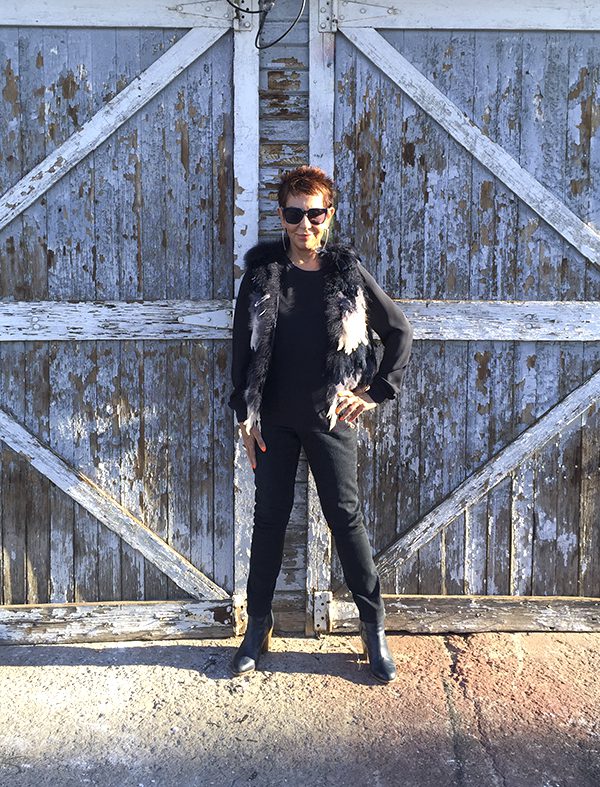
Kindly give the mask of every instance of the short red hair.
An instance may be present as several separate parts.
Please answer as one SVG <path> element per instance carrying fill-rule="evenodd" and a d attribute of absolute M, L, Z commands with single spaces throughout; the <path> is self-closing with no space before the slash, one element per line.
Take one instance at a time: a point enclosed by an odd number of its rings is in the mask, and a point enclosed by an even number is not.
<path fill-rule="evenodd" d="M 332 207 L 335 195 L 335 187 L 332 179 L 321 168 L 303 165 L 292 170 L 285 172 L 281 178 L 278 190 L 278 202 L 281 208 L 286 206 L 287 199 L 290 194 L 302 194 L 311 195 L 323 193 L 325 203 L 324 207 Z"/>

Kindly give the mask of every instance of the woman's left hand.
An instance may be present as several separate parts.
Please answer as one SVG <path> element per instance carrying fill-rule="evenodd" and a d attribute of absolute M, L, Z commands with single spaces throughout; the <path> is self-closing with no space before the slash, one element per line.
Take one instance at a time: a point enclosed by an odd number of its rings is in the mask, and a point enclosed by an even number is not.
<path fill-rule="evenodd" d="M 353 425 L 360 414 L 365 411 L 371 410 L 378 405 L 365 391 L 353 391 L 346 389 L 338 393 L 338 404 L 336 408 L 336 412 L 340 420 L 344 420 Z"/>

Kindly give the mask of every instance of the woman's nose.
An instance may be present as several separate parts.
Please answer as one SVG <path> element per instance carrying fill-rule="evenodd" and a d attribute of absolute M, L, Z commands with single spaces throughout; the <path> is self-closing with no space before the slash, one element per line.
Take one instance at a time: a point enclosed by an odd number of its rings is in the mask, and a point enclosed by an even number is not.
<path fill-rule="evenodd" d="M 311 224 L 310 219 L 309 221 L 308 216 L 304 215 L 302 220 L 301 225 L 304 229 L 310 229 L 312 225 Z"/>

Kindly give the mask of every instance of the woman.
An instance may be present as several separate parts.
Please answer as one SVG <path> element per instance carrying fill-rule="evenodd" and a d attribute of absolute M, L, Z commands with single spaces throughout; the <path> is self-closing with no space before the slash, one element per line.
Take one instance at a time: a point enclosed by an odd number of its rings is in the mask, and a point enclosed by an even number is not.
<path fill-rule="evenodd" d="M 320 168 L 303 166 L 284 174 L 278 192 L 281 240 L 259 243 L 245 254 L 246 271 L 241 283 L 234 314 L 232 371 L 233 391 L 229 401 L 241 428 L 245 449 L 255 474 L 255 505 L 247 593 L 248 627 L 231 666 L 236 675 L 256 669 L 260 653 L 268 650 L 274 621 L 271 606 L 275 585 L 281 566 L 285 532 L 293 504 L 296 471 L 301 447 L 307 456 L 326 521 L 331 530 L 348 586 L 359 610 L 360 634 L 374 676 L 384 684 L 396 678 L 395 666 L 386 642 L 380 583 L 364 523 L 357 492 L 357 417 L 399 392 L 410 355 L 413 331 L 405 316 L 361 264 L 352 246 L 327 242 L 334 211 L 334 183 Z M 385 348 L 378 367 L 372 329 L 380 336 Z"/>

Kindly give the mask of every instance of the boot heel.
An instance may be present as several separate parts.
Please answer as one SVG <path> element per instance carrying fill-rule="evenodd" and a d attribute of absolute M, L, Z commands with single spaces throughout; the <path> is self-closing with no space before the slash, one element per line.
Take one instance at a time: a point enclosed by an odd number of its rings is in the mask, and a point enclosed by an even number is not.
<path fill-rule="evenodd" d="M 272 635 L 273 628 L 271 628 L 267 633 L 263 642 L 262 649 L 261 649 L 263 653 L 268 652 L 270 647 Z"/>

